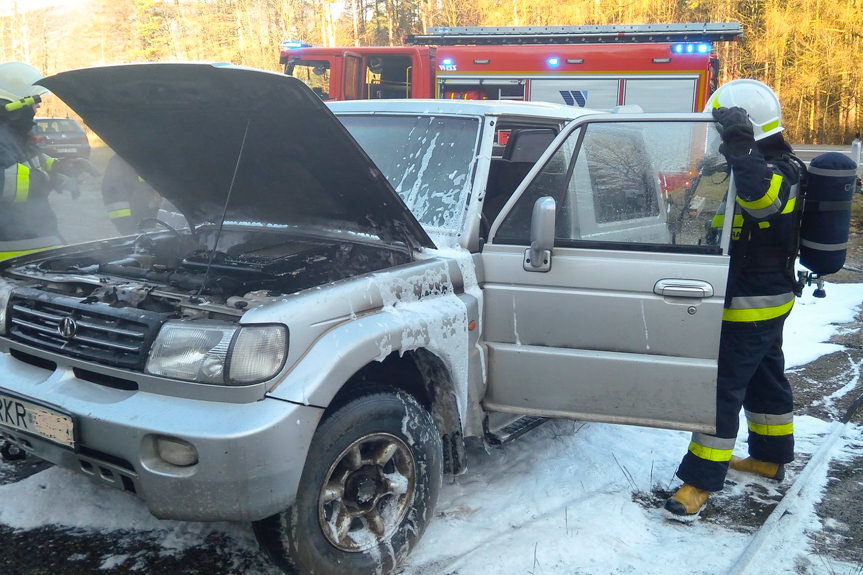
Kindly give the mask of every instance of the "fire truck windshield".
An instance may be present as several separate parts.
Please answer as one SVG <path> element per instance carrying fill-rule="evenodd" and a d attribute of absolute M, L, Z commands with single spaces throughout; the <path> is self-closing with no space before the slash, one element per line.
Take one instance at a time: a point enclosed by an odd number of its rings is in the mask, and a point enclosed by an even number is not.
<path fill-rule="evenodd" d="M 294 59 L 287 63 L 285 70 L 286 74 L 294 77 L 302 81 L 312 89 L 321 99 L 326 100 L 330 99 L 330 62 L 325 60 L 306 60 Z"/>

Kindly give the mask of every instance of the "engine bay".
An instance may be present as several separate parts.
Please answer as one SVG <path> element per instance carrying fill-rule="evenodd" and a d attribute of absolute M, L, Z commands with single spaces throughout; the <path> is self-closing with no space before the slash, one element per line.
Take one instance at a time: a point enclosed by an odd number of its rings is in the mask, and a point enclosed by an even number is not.
<path fill-rule="evenodd" d="M 239 317 L 250 306 L 327 283 L 409 262 L 411 258 L 409 250 L 362 241 L 348 241 L 339 237 L 315 237 L 269 230 L 198 228 L 195 233 L 171 229 L 75 246 L 45 253 L 22 264 L 6 269 L 6 274 L 43 293 L 75 298 L 82 303 L 107 305 L 117 308 L 133 308 L 157 313 L 166 318 L 190 319 Z"/>

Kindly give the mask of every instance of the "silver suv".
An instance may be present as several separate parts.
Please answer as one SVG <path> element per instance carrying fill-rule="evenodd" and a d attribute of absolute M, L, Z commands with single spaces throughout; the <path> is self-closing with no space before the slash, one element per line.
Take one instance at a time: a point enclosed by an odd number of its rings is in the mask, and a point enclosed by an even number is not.
<path fill-rule="evenodd" d="M 721 216 L 729 182 L 716 161 L 717 139 L 708 115 L 626 115 L 545 104 L 403 100 L 325 104 L 294 78 L 244 68 L 198 64 L 144 64 L 76 70 L 42 80 L 187 218 L 189 230 L 162 223 L 147 233 L 63 247 L 3 262 L 0 274 L 0 428 L 5 454 L 29 453 L 140 497 L 156 517 L 189 520 L 250 520 L 263 547 L 285 571 L 324 573 L 391 572 L 416 543 L 431 518 L 443 475 L 466 471 L 465 441 L 504 442 L 550 418 L 562 417 L 713 432 L 716 364 L 731 222 Z"/>

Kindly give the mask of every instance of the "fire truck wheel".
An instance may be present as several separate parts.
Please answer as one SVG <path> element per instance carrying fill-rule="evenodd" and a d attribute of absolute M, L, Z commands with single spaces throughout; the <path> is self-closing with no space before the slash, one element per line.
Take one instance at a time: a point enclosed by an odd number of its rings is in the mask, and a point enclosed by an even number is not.
<path fill-rule="evenodd" d="M 274 562 L 287 573 L 391 572 L 418 541 L 433 513 L 442 479 L 442 447 L 439 433 L 430 414 L 411 396 L 399 391 L 382 391 L 374 392 L 352 400 L 324 418 L 314 435 L 301 479 L 295 504 L 282 512 L 254 523 L 254 531 L 260 544 Z"/>

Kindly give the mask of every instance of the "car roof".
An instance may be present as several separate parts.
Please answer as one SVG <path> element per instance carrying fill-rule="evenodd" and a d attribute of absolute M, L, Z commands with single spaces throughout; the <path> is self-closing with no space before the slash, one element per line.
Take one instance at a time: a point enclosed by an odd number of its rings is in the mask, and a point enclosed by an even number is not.
<path fill-rule="evenodd" d="M 487 116 L 523 116 L 571 120 L 586 115 L 599 113 L 598 111 L 552 103 L 490 100 L 456 100 L 434 99 L 386 99 L 382 100 L 359 100 L 326 102 L 334 113 L 401 113 Z"/>

